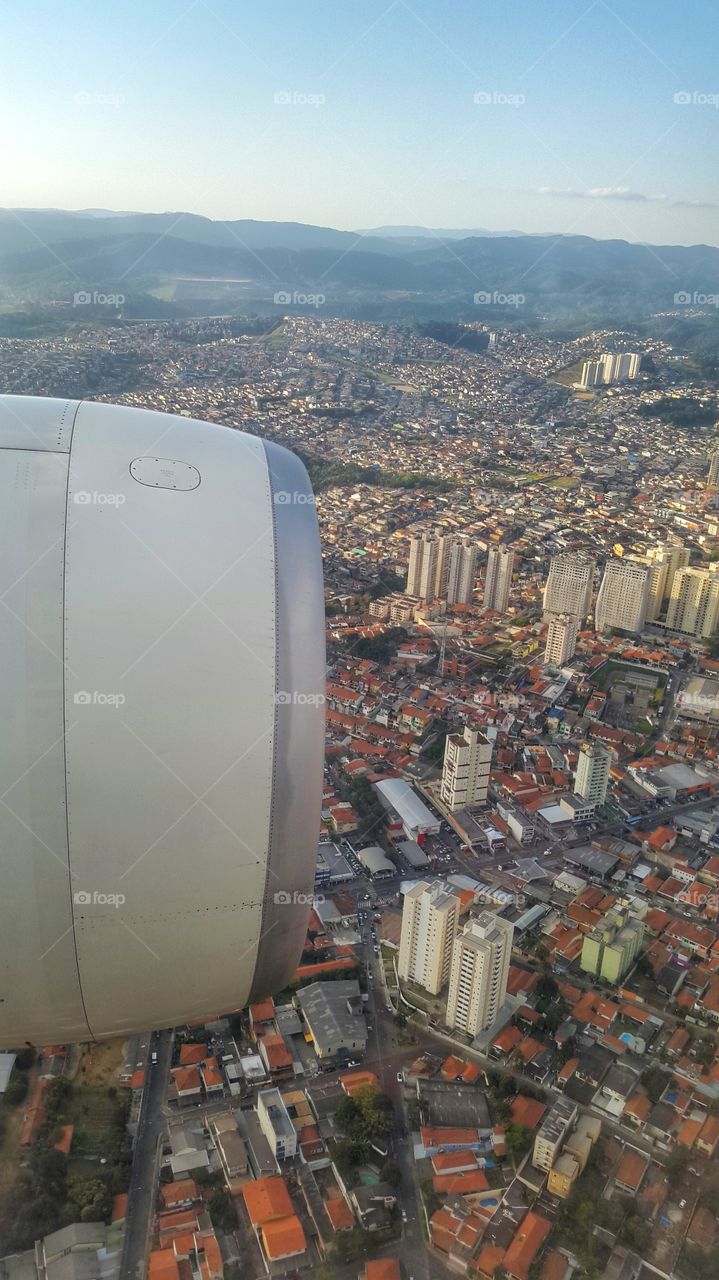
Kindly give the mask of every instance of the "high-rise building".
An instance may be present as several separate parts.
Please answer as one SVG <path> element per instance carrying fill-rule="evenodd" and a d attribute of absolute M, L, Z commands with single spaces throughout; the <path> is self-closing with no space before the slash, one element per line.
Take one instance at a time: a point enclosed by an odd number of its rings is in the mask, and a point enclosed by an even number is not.
<path fill-rule="evenodd" d="M 506 611 L 508 603 L 515 557 L 513 552 L 507 546 L 494 546 L 489 549 L 484 590 L 484 608 L 501 614 Z"/>
<path fill-rule="evenodd" d="M 601 360 L 589 360 L 583 362 L 580 377 L 580 385 L 584 388 L 602 384 L 604 380 L 604 367 Z"/>
<path fill-rule="evenodd" d="M 667 613 L 667 626 L 671 629 L 705 640 L 713 637 L 719 625 L 719 563 L 714 563 L 705 568 L 687 566 L 680 569 L 674 575 Z"/>
<path fill-rule="evenodd" d="M 544 655 L 544 662 L 560 668 L 575 653 L 579 622 L 577 615 L 565 614 L 550 615 Z"/>
<path fill-rule="evenodd" d="M 409 562 L 406 589 L 407 594 L 423 600 L 434 599 L 438 548 L 437 538 L 434 534 L 425 534 L 413 537 L 410 542 Z"/>
<path fill-rule="evenodd" d="M 460 538 L 453 541 L 449 555 L 448 573 L 444 589 L 437 592 L 438 596 L 442 597 L 446 594 L 448 605 L 459 604 L 468 605 L 472 603 L 476 573 L 477 546 L 469 538 Z"/>
<path fill-rule="evenodd" d="M 455 937 L 452 951 L 447 1012 L 447 1025 L 473 1037 L 494 1024 L 505 1000 L 513 939 L 513 924 L 487 911 L 467 922 L 462 932 Z"/>
<path fill-rule="evenodd" d="M 595 564 L 594 560 L 585 554 L 568 552 L 559 554 L 552 559 L 543 599 L 543 605 L 545 621 L 552 614 L 574 614 L 582 623 L 590 611 L 591 606 Z"/>
<path fill-rule="evenodd" d="M 580 386 L 585 387 L 600 385 L 607 385 L 636 378 L 640 372 L 641 362 L 641 355 L 637 353 L 603 353 L 598 359 L 583 361 L 580 377 Z"/>
<path fill-rule="evenodd" d="M 690 550 L 681 543 L 666 542 L 657 544 L 649 548 L 646 554 L 646 558 L 649 562 L 666 564 L 667 568 L 663 591 L 663 604 L 667 603 L 670 597 L 674 575 L 680 569 L 689 564 L 690 558 Z"/>
<path fill-rule="evenodd" d="M 599 805 L 603 804 L 607 796 L 612 755 L 601 743 L 583 743 L 580 748 L 577 770 L 574 787 L 574 793 L 590 804 Z"/>
<path fill-rule="evenodd" d="M 466 727 L 463 734 L 448 734 L 446 740 L 440 794 L 443 803 L 453 811 L 474 804 L 485 804 L 487 797 L 492 754 L 492 745 L 483 733 Z"/>
<path fill-rule="evenodd" d="M 709 455 L 709 463 L 707 483 L 711 487 L 719 487 L 719 448 L 714 448 Z"/>
<path fill-rule="evenodd" d="M 398 966 L 399 978 L 417 983 L 431 994 L 437 995 L 448 980 L 450 968 L 453 942 L 458 928 L 460 904 L 458 898 L 447 891 L 441 882 L 420 881 L 404 894 Z"/>
<path fill-rule="evenodd" d="M 649 568 L 630 559 L 616 558 L 607 562 L 597 598 L 595 614 L 595 629 L 599 631 L 615 628 L 634 633 L 640 633 L 645 623 L 649 593 Z"/>
<path fill-rule="evenodd" d="M 407 594 L 424 601 L 446 598 L 450 604 L 458 603 L 467 604 L 471 603 L 475 577 L 477 550 L 468 538 L 461 538 L 439 532 L 414 536 L 410 541 L 409 560 L 406 590 Z"/>
<path fill-rule="evenodd" d="M 641 949 L 644 936 L 644 924 L 625 908 L 612 908 L 584 938 L 580 964 L 582 970 L 615 983 L 620 981 L 632 966 Z"/>

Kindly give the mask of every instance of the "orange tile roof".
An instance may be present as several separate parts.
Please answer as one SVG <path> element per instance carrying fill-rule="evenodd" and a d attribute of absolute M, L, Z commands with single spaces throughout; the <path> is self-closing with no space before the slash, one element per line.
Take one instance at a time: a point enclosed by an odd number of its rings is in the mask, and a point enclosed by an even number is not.
<path fill-rule="evenodd" d="M 546 1110 L 546 1106 L 541 1102 L 523 1095 L 517 1095 L 513 1100 L 510 1107 L 511 1111 L 512 1122 L 530 1129 L 535 1129 L 540 1122 Z"/>
<path fill-rule="evenodd" d="M 292 1215 L 292 1203 L 286 1185 L 280 1176 L 257 1179 L 242 1186 L 242 1193 L 248 1215 L 253 1225 L 262 1225 L 275 1219 L 281 1219 Z"/>
<path fill-rule="evenodd" d="M 74 1130 L 72 1123 L 61 1127 L 59 1140 L 54 1143 L 54 1149 L 64 1155 L 69 1155 L 72 1145 Z"/>
<path fill-rule="evenodd" d="M 177 1089 L 178 1093 L 199 1091 L 201 1088 L 201 1078 L 199 1069 L 193 1065 L 186 1067 L 182 1067 L 174 1068 L 171 1073 Z"/>
<path fill-rule="evenodd" d="M 199 1198 L 198 1186 L 192 1178 L 183 1178 L 171 1183 L 160 1183 L 160 1196 L 165 1207 L 170 1208 L 175 1205 L 193 1201 Z"/>
<path fill-rule="evenodd" d="M 368 1071 L 358 1071 L 345 1074 L 339 1077 L 339 1081 L 345 1093 L 351 1094 L 358 1089 L 370 1085 L 379 1091 L 379 1079 L 375 1073 Z"/>
<path fill-rule="evenodd" d="M 526 1215 L 515 1234 L 505 1255 L 503 1263 L 504 1269 L 517 1280 L 527 1280 L 530 1267 L 551 1230 L 551 1223 L 541 1216 L 530 1211 Z"/>
<path fill-rule="evenodd" d="M 335 1230 L 351 1229 L 354 1225 L 354 1216 L 349 1206 L 343 1196 L 339 1196 L 325 1200 L 325 1208 L 332 1224 Z"/>
<path fill-rule="evenodd" d="M 370 1260 L 366 1263 L 365 1270 L 363 1274 L 364 1280 L 400 1280 L 400 1265 L 398 1260 L 393 1258 L 385 1258 L 381 1259 Z"/>
<path fill-rule="evenodd" d="M 649 1160 L 639 1153 L 631 1150 L 625 1150 L 624 1154 L 615 1175 L 615 1181 L 636 1191 L 638 1190 L 649 1165 Z"/>
<path fill-rule="evenodd" d="M 188 1067 L 194 1065 L 198 1065 L 204 1061 L 208 1055 L 208 1049 L 206 1044 L 186 1043 L 180 1046 L 179 1063 L 181 1067 Z"/>
<path fill-rule="evenodd" d="M 149 1262 L 149 1280 L 180 1280 L 181 1274 L 178 1260 L 172 1250 L 154 1250 L 150 1253 Z"/>
<path fill-rule="evenodd" d="M 458 1194 L 467 1195 L 482 1192 L 488 1189 L 489 1184 L 485 1174 L 482 1170 L 476 1169 L 453 1174 L 437 1175 L 433 1177 L 433 1188 L 439 1194 Z"/>
<path fill-rule="evenodd" d="M 702 1128 L 702 1121 L 698 1120 L 688 1119 L 682 1125 L 678 1132 L 676 1140 L 678 1144 L 690 1148 L 693 1146 Z"/>
<path fill-rule="evenodd" d="M 127 1211 L 128 1193 L 119 1193 L 113 1196 L 111 1221 L 114 1223 L 124 1219 Z"/>
<path fill-rule="evenodd" d="M 270 1260 L 296 1255 L 304 1252 L 306 1248 L 306 1240 L 302 1226 L 298 1218 L 294 1213 L 290 1216 L 265 1223 L 262 1227 L 262 1236 L 266 1256 Z"/>
<path fill-rule="evenodd" d="M 506 1252 L 501 1247 L 494 1245 L 485 1245 L 480 1250 L 473 1268 L 479 1275 L 493 1278 L 496 1268 L 501 1266 Z"/>
<path fill-rule="evenodd" d="M 421 1140 L 425 1148 L 439 1147 L 450 1145 L 471 1145 L 478 1143 L 478 1130 L 473 1128 L 456 1126 L 438 1127 L 427 1126 L 420 1129 Z"/>
<path fill-rule="evenodd" d="M 471 1162 L 476 1169 L 477 1165 L 476 1155 L 471 1151 L 457 1151 L 453 1152 L 437 1152 L 431 1158 L 432 1167 L 435 1173 L 440 1174 L 465 1169 Z"/>
<path fill-rule="evenodd" d="M 266 1022 L 274 1020 L 275 1008 L 273 999 L 271 997 L 250 1006 L 250 1015 L 253 1025 L 259 1022 Z"/>

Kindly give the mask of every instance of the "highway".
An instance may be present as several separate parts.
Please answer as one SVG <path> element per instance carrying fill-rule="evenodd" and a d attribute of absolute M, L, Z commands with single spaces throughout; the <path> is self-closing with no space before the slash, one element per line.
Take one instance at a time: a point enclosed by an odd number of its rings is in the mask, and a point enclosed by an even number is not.
<path fill-rule="evenodd" d="M 173 1031 L 167 1030 L 153 1033 L 147 1039 L 147 1055 L 145 1061 L 145 1082 L 135 1143 L 126 1217 L 126 1226 L 118 1280 L 144 1280 L 149 1239 L 154 1210 L 157 1184 L 157 1161 L 159 1141 L 166 1123 L 162 1108 L 166 1097 L 172 1049 Z M 153 1064 L 152 1055 L 157 1053 L 157 1062 Z"/>

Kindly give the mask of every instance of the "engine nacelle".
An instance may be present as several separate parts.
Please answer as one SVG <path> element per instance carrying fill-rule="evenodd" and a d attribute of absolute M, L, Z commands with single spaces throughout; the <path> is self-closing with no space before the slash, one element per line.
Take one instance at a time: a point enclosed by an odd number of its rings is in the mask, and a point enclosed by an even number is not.
<path fill-rule="evenodd" d="M 301 954 L 311 899 L 319 823 L 324 731 L 324 616 L 322 571 L 315 507 L 306 471 L 293 453 L 253 436 L 183 417 L 101 403 L 4 396 L 0 409 L 0 1045 L 79 1041 L 210 1018 L 277 991 L 290 978 Z"/>

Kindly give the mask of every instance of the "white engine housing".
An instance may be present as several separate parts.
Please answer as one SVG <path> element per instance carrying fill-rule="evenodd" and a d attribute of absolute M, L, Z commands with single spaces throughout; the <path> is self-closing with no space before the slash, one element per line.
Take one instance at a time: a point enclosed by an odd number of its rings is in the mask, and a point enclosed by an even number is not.
<path fill-rule="evenodd" d="M 297 458 L 281 447 L 231 429 L 186 418 L 100 403 L 0 396 L 0 984 L 0 1044 L 73 1042 L 211 1018 L 278 990 L 290 978 L 301 953 L 311 899 L 319 823 L 324 727 L 324 618 L 322 572 L 315 508 L 306 472 Z"/>

